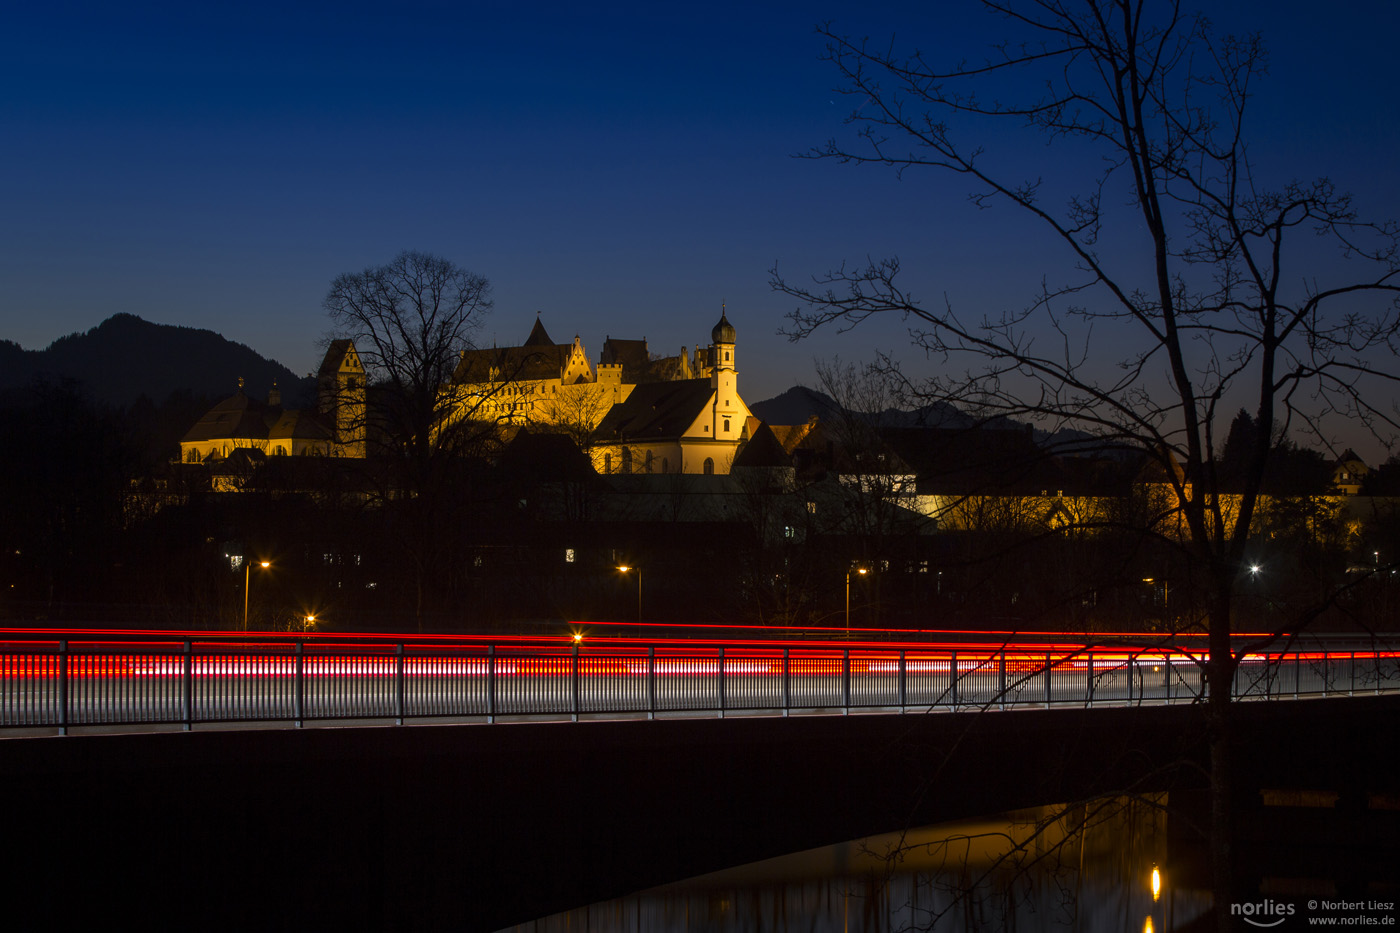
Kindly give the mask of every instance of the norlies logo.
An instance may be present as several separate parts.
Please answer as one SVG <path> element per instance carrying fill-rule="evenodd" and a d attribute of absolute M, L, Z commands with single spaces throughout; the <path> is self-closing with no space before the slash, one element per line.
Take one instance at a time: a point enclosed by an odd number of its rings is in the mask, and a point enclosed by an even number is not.
<path fill-rule="evenodd" d="M 1266 928 L 1275 927 L 1283 923 L 1285 919 L 1296 912 L 1295 906 L 1290 903 L 1282 903 L 1267 899 L 1258 903 L 1232 903 L 1230 909 L 1232 916 L 1240 916 L 1245 922 L 1257 927 Z"/>

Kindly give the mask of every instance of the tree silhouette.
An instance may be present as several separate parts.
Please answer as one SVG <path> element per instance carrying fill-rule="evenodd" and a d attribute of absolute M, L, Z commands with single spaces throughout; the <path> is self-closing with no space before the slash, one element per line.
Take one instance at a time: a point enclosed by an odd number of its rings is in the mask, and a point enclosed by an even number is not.
<path fill-rule="evenodd" d="M 1250 582 L 1245 557 L 1270 458 L 1295 426 L 1324 438 L 1329 415 L 1348 416 L 1384 433 L 1397 430 L 1396 414 L 1367 400 L 1372 386 L 1396 384 L 1397 226 L 1362 220 L 1351 200 L 1326 178 L 1267 187 L 1251 162 L 1246 141 L 1246 106 L 1267 62 L 1259 36 L 1218 37 L 1202 17 L 1184 15 L 1176 2 L 1042 0 L 1015 4 L 986 0 L 982 6 L 1005 17 L 1012 39 L 997 45 L 985 59 L 946 66 L 822 28 L 830 61 L 857 107 L 847 121 L 857 132 L 808 154 L 812 157 L 944 174 L 965 184 L 974 206 L 1011 208 L 1032 221 L 1066 258 L 1059 281 L 1048 281 L 1027 306 L 984 317 L 917 300 L 905 289 L 895 257 L 837 269 L 802 284 L 773 271 L 773 288 L 801 302 L 790 316 L 795 340 L 825 326 L 851 327 L 874 315 L 902 315 L 918 351 L 949 364 L 944 372 L 915 383 L 922 401 L 971 403 L 986 413 L 1035 417 L 1048 425 L 1089 431 L 1151 457 L 1175 496 L 1192 586 L 1172 592 L 1189 622 L 1210 632 L 1208 720 L 1212 745 L 1212 853 L 1216 904 L 1230 903 L 1230 689 L 1242 645 L 1232 640 L 1236 610 Z M 1241 460 L 1238 486 L 1224 497 L 1215 455 L 1235 398 L 1249 398 L 1257 430 Z M 1065 179 L 1043 158 L 1016 166 L 983 147 L 983 140 L 1006 141 L 1017 128 L 1035 137 L 1035 146 L 1069 146 L 1075 157 Z M 1104 166 L 1086 188 L 1057 204 L 1049 192 L 1073 189 L 1088 158 Z M 1280 632 L 1292 632 L 1304 614 L 1269 621 Z M 1332 246 L 1345 262 L 1323 257 L 1323 246 Z"/>

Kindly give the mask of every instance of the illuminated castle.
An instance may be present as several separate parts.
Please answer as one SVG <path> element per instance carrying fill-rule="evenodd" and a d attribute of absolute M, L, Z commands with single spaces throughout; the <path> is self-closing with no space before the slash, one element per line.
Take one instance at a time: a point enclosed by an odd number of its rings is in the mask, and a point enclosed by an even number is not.
<path fill-rule="evenodd" d="M 520 346 L 463 351 L 451 387 L 457 418 L 517 425 L 536 425 L 565 430 L 587 447 L 596 469 L 603 473 L 724 473 L 751 429 L 749 409 L 738 394 L 735 364 L 735 331 L 724 313 L 711 332 L 711 346 L 672 357 L 651 358 L 646 341 L 607 338 L 596 370 L 591 366 L 579 336 L 570 343 L 554 344 L 538 318 L 527 340 Z"/>

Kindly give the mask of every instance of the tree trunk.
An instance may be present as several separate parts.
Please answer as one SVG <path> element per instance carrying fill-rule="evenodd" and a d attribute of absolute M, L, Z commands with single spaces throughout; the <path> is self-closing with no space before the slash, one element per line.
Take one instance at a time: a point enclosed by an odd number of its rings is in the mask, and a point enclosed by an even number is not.
<path fill-rule="evenodd" d="M 1234 666 L 1230 633 L 1231 607 L 1228 583 L 1225 591 L 1217 596 L 1210 623 L 1209 645 L 1207 725 L 1209 742 L 1210 800 L 1209 846 L 1213 895 L 1216 914 L 1216 928 L 1223 933 L 1232 931 L 1230 905 L 1234 899 L 1233 858 L 1231 707 Z"/>

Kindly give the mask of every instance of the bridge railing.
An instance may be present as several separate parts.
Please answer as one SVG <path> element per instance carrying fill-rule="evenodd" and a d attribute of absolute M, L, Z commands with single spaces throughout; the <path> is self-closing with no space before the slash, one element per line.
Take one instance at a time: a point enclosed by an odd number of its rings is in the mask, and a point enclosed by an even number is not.
<path fill-rule="evenodd" d="M 351 641 L 327 637 L 246 636 L 237 638 L 121 637 L 86 633 L 72 637 L 0 635 L 0 655 L 0 729 L 69 730 L 76 727 L 213 724 L 238 722 L 415 721 L 541 717 L 579 718 L 615 714 L 656 716 L 707 714 L 995 709 L 1200 702 L 1206 694 L 1202 654 L 1190 650 L 1092 645 L 962 645 L 953 647 L 680 643 L 665 641 L 598 646 L 534 641 L 368 639 Z M 1239 660 L 1232 693 L 1241 700 L 1273 700 L 1400 690 L 1400 652 L 1374 645 L 1331 650 L 1314 647 L 1247 654 Z"/>

